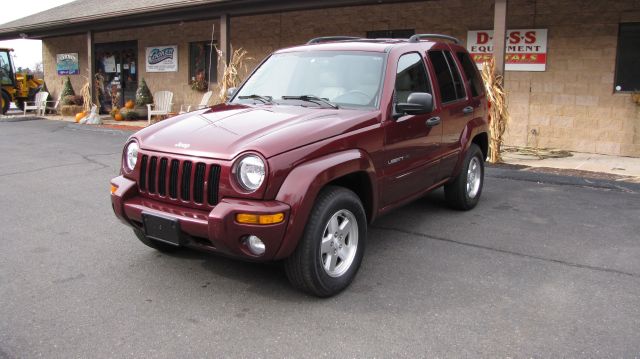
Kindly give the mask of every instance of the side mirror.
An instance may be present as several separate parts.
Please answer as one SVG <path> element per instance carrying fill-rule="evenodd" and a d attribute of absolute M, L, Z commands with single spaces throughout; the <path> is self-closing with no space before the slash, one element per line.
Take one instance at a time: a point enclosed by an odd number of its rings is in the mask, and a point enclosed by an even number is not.
<path fill-rule="evenodd" d="M 400 103 L 396 104 L 396 111 L 401 114 L 406 114 L 413 115 L 424 114 L 432 112 L 434 108 L 433 97 L 430 93 L 414 92 L 409 95 L 406 103 Z"/>
<path fill-rule="evenodd" d="M 234 96 L 238 89 L 239 88 L 234 87 L 227 89 L 227 98 L 230 98 Z"/>

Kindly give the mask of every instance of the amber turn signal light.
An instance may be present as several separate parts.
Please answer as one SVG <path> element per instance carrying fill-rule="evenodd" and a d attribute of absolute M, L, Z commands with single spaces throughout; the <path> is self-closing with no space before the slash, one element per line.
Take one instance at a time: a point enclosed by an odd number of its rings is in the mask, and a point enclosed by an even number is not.
<path fill-rule="evenodd" d="M 283 222 L 284 218 L 284 213 L 266 214 L 254 214 L 240 213 L 236 215 L 236 222 L 244 224 L 255 224 L 264 225 L 275 224 Z"/>
<path fill-rule="evenodd" d="M 111 194 L 113 194 L 117 191 L 118 187 L 112 184 L 111 185 Z"/>

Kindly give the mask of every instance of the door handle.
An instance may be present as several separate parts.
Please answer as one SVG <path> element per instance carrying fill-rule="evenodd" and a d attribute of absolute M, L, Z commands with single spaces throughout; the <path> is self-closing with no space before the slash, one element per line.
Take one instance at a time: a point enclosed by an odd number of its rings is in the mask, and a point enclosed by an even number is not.
<path fill-rule="evenodd" d="M 440 117 L 433 117 L 427 120 L 426 121 L 426 125 L 429 127 L 433 127 L 438 125 L 442 122 L 441 121 Z"/>
<path fill-rule="evenodd" d="M 471 106 L 468 106 L 466 107 L 461 111 L 465 114 L 469 114 L 473 112 L 474 110 L 475 109 Z"/>

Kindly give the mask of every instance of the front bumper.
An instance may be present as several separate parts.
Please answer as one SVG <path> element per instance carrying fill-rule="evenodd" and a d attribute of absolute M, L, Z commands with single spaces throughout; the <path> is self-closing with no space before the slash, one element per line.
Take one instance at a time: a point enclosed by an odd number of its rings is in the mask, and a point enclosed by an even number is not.
<path fill-rule="evenodd" d="M 263 261 L 273 260 L 282 244 L 285 234 L 291 208 L 287 204 L 277 201 L 266 201 L 224 198 L 209 212 L 202 210 L 178 206 L 143 197 L 139 194 L 136 182 L 120 176 L 111 180 L 111 185 L 116 187 L 111 196 L 112 206 L 116 216 L 126 224 L 137 230 L 142 230 L 142 212 L 176 218 L 180 223 L 180 228 L 185 236 L 184 245 L 200 250 L 223 253 L 228 255 Z M 235 219 L 237 213 L 269 214 L 283 212 L 285 217 L 282 223 L 267 225 L 254 225 L 237 223 Z M 265 244 L 266 250 L 264 254 L 258 257 L 251 253 L 243 242 L 243 238 L 249 235 L 258 236 Z"/>

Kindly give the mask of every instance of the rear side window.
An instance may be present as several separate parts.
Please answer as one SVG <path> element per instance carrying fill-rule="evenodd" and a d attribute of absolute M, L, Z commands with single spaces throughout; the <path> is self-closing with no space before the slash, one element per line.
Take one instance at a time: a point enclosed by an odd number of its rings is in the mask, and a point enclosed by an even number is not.
<path fill-rule="evenodd" d="M 402 56 L 398 61 L 395 89 L 396 103 L 406 103 L 409 95 L 414 92 L 422 92 L 431 93 L 426 70 L 421 57 L 418 53 L 410 53 Z"/>
<path fill-rule="evenodd" d="M 444 53 L 448 63 L 452 76 L 456 93 L 456 98 L 461 99 L 466 97 L 464 86 L 457 66 L 450 52 L 446 51 Z"/>
<path fill-rule="evenodd" d="M 471 60 L 468 54 L 463 52 L 458 52 L 457 55 L 467 79 L 470 83 L 471 92 L 473 97 L 479 96 L 484 93 L 484 88 L 482 80 L 479 74 L 475 65 Z"/>
<path fill-rule="evenodd" d="M 443 51 L 429 51 L 429 58 L 435 70 L 443 103 L 454 101 L 465 97 L 464 89 L 457 68 L 453 62 L 451 56 L 447 51 L 446 53 L 453 66 L 451 68 Z"/>

